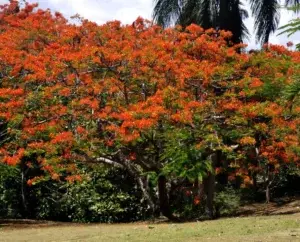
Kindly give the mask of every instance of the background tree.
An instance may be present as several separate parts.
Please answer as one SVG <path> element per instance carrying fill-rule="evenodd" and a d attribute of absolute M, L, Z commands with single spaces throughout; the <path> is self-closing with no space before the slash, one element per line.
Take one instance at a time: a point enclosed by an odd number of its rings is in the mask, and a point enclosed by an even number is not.
<path fill-rule="evenodd" d="M 280 27 L 280 28 L 278 29 L 282 31 L 278 34 L 280 35 L 285 34 L 289 37 L 294 34 L 300 31 L 300 22 L 299 18 L 294 18 L 296 19 L 292 19 L 289 23 L 285 25 Z M 293 13 L 298 13 L 300 9 L 300 4 L 297 4 L 293 7 L 288 8 L 288 10 L 295 12 Z M 299 42 L 296 46 L 297 50 L 299 50 L 300 48 Z M 292 43 L 288 43 L 291 45 L 292 45 Z"/>
<path fill-rule="evenodd" d="M 222 1 L 218 0 L 190 0 L 186 1 L 170 0 L 155 0 L 155 5 L 153 15 L 155 22 L 165 27 L 169 26 L 175 23 L 186 26 L 192 23 L 198 24 L 206 29 L 209 28 L 221 29 L 231 31 L 233 34 L 232 42 L 239 43 L 249 35 L 248 31 L 243 21 L 248 17 L 248 13 L 242 7 L 241 1 L 237 0 L 226 0 Z M 254 28 L 255 26 L 257 40 L 263 44 L 268 42 L 270 35 L 277 30 L 280 18 L 281 2 L 278 0 L 263 0 L 261 1 L 249 0 L 252 13 L 255 19 Z M 300 2 L 297 0 L 285 0 L 285 6 L 292 6 Z"/>
<path fill-rule="evenodd" d="M 193 23 L 201 26 L 206 29 L 212 28 L 226 30 L 233 32 L 233 37 L 231 40 L 235 43 L 240 43 L 248 35 L 248 31 L 243 22 L 244 19 L 248 17 L 248 13 L 242 7 L 242 3 L 238 0 L 228 0 L 224 1 L 212 0 L 192 0 L 190 1 L 156 0 L 153 16 L 155 21 L 156 22 L 164 27 L 170 26 L 175 23 L 183 26 L 187 26 Z"/>

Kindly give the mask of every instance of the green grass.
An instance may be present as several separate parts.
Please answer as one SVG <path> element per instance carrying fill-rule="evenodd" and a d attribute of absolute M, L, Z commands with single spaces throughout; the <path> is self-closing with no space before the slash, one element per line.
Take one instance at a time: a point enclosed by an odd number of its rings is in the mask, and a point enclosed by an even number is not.
<path fill-rule="evenodd" d="M 24 241 L 36 241 L 40 242 L 45 241 L 106 241 L 110 242 L 121 241 L 140 242 L 163 241 L 176 241 L 180 242 L 199 241 L 268 241 L 300 241 L 300 214 L 295 214 L 291 215 L 286 215 L 263 217 L 254 217 L 232 218 L 201 222 L 178 224 L 127 224 L 105 225 L 100 224 L 92 225 L 77 225 L 79 224 L 49 227 L 19 228 L 0 228 L 0 241 L 11 241 L 15 242 Z"/>

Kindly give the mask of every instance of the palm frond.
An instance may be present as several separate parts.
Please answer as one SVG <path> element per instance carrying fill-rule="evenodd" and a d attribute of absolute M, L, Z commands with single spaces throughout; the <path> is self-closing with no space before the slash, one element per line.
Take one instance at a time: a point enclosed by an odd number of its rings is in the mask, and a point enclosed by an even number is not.
<path fill-rule="evenodd" d="M 300 19 L 295 19 L 291 20 L 288 24 L 284 25 L 277 29 L 282 30 L 284 30 L 277 35 L 287 34 L 288 36 L 289 37 L 299 31 L 300 31 Z"/>
<path fill-rule="evenodd" d="M 290 9 L 296 11 L 294 12 L 299 12 L 300 9 L 299 8 L 300 0 L 285 0 L 285 7 L 289 7 Z"/>
<path fill-rule="evenodd" d="M 233 33 L 233 37 L 232 41 L 235 43 L 239 43 L 248 37 L 249 33 L 244 23 L 244 19 L 248 17 L 248 12 L 244 9 L 240 0 L 155 0 L 155 5 L 153 15 L 154 21 L 161 26 L 166 27 L 176 23 L 185 27 L 193 23 L 201 26 L 206 29 L 211 28 L 227 30 L 231 31 Z"/>
<path fill-rule="evenodd" d="M 181 13 L 182 8 L 184 4 L 187 1 L 183 0 L 155 0 L 155 4 L 153 12 L 153 20 L 158 24 L 164 27 L 167 27 L 175 23 L 178 19 Z"/>
<path fill-rule="evenodd" d="M 262 42 L 260 43 L 265 43 L 269 42 L 269 36 L 276 31 L 277 28 L 279 24 L 280 18 L 280 7 L 279 0 L 250 0 L 250 4 L 252 12 L 252 16 L 253 15 L 255 19 L 254 26 L 256 31 L 256 35 L 257 41 Z"/>

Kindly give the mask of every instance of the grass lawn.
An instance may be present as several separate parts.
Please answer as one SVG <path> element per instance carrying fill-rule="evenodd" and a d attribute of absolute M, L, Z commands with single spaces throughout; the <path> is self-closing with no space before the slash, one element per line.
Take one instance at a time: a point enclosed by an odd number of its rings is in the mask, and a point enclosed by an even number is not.
<path fill-rule="evenodd" d="M 39 242 L 46 241 L 106 241 L 110 242 L 121 241 L 127 241 L 134 242 L 139 241 L 143 242 L 158 241 L 176 241 L 180 242 L 199 241 L 228 241 L 232 242 L 239 241 L 268 241 L 272 242 L 277 241 L 300 241 L 300 214 L 271 216 L 249 217 L 232 218 L 201 222 L 178 224 L 145 224 L 141 223 L 133 224 L 119 224 L 111 225 L 95 224 L 91 225 L 65 224 L 44 226 L 20 227 L 4 227 L 0 228 L 0 241 L 14 242 L 25 241 L 35 241 Z"/>

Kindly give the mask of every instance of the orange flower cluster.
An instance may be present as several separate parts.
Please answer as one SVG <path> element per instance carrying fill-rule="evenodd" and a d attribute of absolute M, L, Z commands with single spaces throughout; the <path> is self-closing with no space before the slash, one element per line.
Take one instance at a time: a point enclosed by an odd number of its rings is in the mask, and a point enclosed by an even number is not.
<path fill-rule="evenodd" d="M 240 140 L 240 144 L 245 145 L 255 145 L 256 144 L 256 140 L 252 137 L 246 136 L 248 137 L 244 137 Z"/>
<path fill-rule="evenodd" d="M 25 149 L 23 148 L 19 148 L 21 149 L 18 149 L 17 153 L 11 156 L 8 155 L 4 156 L 4 160 L 3 158 L 4 163 L 8 164 L 9 165 L 15 166 L 16 165 L 20 162 L 24 155 Z"/>
<path fill-rule="evenodd" d="M 257 88 L 262 86 L 263 84 L 263 83 L 260 79 L 256 78 L 253 78 L 253 79 L 249 86 L 252 88 Z"/>
<path fill-rule="evenodd" d="M 82 176 L 78 175 L 71 175 L 73 176 L 69 176 L 65 178 L 66 180 L 67 181 L 71 183 L 73 183 L 77 181 L 82 181 Z"/>
<path fill-rule="evenodd" d="M 73 133 L 71 132 L 62 132 L 56 135 L 54 135 L 53 139 L 51 141 L 52 145 L 53 144 L 68 143 L 73 141 L 74 137 L 73 138 Z"/>

